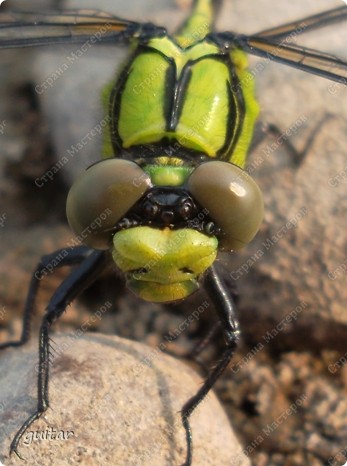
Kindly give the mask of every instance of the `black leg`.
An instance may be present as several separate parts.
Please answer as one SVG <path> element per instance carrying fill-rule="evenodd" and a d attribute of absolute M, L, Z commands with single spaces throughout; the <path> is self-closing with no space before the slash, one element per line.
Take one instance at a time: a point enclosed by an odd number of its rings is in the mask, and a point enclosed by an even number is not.
<path fill-rule="evenodd" d="M 217 380 L 222 374 L 228 365 L 235 351 L 237 345 L 239 334 L 238 323 L 236 317 L 236 308 L 229 290 L 225 287 L 213 266 L 208 271 L 204 282 L 205 289 L 215 307 L 224 332 L 226 348 L 222 356 L 207 378 L 202 386 L 195 395 L 186 402 L 181 412 L 182 422 L 186 432 L 187 450 L 187 454 L 185 462 L 182 466 L 191 466 L 192 462 L 192 433 L 189 421 L 190 416 L 194 410 L 206 396 Z"/>
<path fill-rule="evenodd" d="M 259 144 L 263 142 L 265 138 L 269 136 L 278 141 L 278 146 L 283 145 L 286 149 L 290 157 L 294 167 L 298 167 L 304 160 L 311 148 L 317 135 L 323 126 L 333 115 L 327 112 L 316 125 L 310 133 L 302 150 L 298 150 L 292 143 L 290 139 L 280 128 L 273 124 L 269 123 L 262 123 L 261 130 L 256 132 L 256 135 L 251 144 L 250 153 L 253 153 L 259 145 Z"/>
<path fill-rule="evenodd" d="M 179 359 L 186 360 L 193 360 L 199 367 L 202 373 L 203 373 L 207 376 L 209 371 L 206 364 L 203 360 L 198 357 L 205 349 L 215 338 L 221 331 L 221 324 L 218 320 L 205 336 L 196 343 L 191 350 L 188 351 L 181 355 L 177 355 L 174 351 L 171 351 L 167 349 L 162 350 L 164 353 Z"/>
<path fill-rule="evenodd" d="M 38 419 L 47 409 L 49 405 L 48 394 L 49 368 L 49 330 L 51 326 L 62 314 L 70 302 L 74 300 L 84 289 L 94 282 L 107 265 L 109 259 L 106 252 L 102 251 L 95 251 L 88 254 L 80 266 L 71 273 L 62 283 L 55 292 L 49 303 L 40 328 L 39 339 L 39 357 L 38 380 L 38 402 L 36 411 L 26 420 L 16 434 L 10 446 L 10 453 L 14 452 L 22 459 L 17 449 L 19 441 L 24 433 L 36 419 Z"/>
<path fill-rule="evenodd" d="M 215 337 L 219 332 L 221 329 L 221 324 L 218 320 L 213 326 L 205 336 L 193 347 L 191 351 L 189 351 L 185 357 L 191 359 L 197 359 L 197 358 L 205 349 L 208 345 Z"/>
<path fill-rule="evenodd" d="M 80 246 L 72 248 L 64 248 L 42 257 L 32 276 L 24 309 L 22 334 L 19 341 L 11 341 L 0 344 L 0 350 L 9 347 L 21 346 L 22 345 L 29 340 L 31 319 L 35 313 L 35 302 L 39 286 L 41 281 L 44 277 L 58 268 L 65 266 L 77 265 L 84 261 L 93 250 L 85 246 Z"/>

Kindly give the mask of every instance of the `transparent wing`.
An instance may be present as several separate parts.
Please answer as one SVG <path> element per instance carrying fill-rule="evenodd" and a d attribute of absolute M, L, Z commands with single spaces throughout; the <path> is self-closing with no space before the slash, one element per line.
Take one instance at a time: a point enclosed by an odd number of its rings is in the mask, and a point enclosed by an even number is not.
<path fill-rule="evenodd" d="M 122 19 L 98 10 L 69 10 L 56 13 L 44 13 L 12 12 L 0 14 L 0 48 L 23 47 L 67 43 L 81 43 L 91 39 L 96 43 L 128 41 L 132 38 L 139 37 L 144 34 L 156 35 L 165 33 L 164 28 L 158 28 L 153 25 L 134 22 Z"/>
<path fill-rule="evenodd" d="M 297 35 L 347 20 L 347 6 L 344 6 L 318 14 L 274 28 L 263 31 L 255 35 L 249 36 L 230 33 L 219 33 L 215 34 L 220 44 L 228 49 L 237 48 L 239 47 L 248 53 L 288 65 L 292 67 L 336 81 L 343 84 L 347 84 L 347 61 L 333 55 L 294 44 L 291 42 Z"/>
<path fill-rule="evenodd" d="M 347 84 L 347 62 L 333 55 L 303 47 L 291 44 L 284 44 L 275 40 L 264 39 L 256 37 L 240 37 L 236 42 L 248 53 L 273 60 L 323 77 L 329 79 L 336 81 L 343 84 Z"/>
<path fill-rule="evenodd" d="M 273 28 L 262 31 L 254 36 L 271 39 L 289 38 L 287 37 L 292 34 L 295 35 L 306 33 L 318 28 L 320 28 L 341 22 L 347 19 L 347 6 L 343 6 L 321 13 L 313 15 L 297 21 L 292 22 Z"/>

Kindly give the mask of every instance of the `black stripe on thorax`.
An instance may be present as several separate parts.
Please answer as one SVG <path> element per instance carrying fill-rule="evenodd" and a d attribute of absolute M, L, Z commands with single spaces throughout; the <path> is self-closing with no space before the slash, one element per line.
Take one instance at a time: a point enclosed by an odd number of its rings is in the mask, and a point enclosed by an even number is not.
<path fill-rule="evenodd" d="M 227 91 L 229 98 L 229 109 L 228 118 L 226 124 L 227 131 L 226 136 L 225 143 L 222 148 L 218 152 L 218 158 L 225 160 L 229 160 L 232 153 L 237 144 L 242 131 L 246 110 L 245 102 L 241 83 L 236 73 L 234 65 L 229 55 L 224 55 L 225 63 L 229 70 L 230 82 L 227 82 Z"/>

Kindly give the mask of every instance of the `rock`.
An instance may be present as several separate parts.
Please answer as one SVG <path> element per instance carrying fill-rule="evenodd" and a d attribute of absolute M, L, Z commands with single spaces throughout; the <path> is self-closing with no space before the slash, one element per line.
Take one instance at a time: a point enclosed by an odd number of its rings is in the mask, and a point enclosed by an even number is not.
<path fill-rule="evenodd" d="M 179 412 L 183 403 L 201 386 L 201 379 L 186 365 L 159 351 L 129 340 L 97 334 L 75 335 L 54 335 L 53 340 L 53 349 L 51 358 L 50 407 L 44 416 L 30 427 L 20 442 L 19 451 L 29 464 L 64 465 L 78 464 L 89 465 L 152 465 L 182 465 L 186 451 L 184 431 L 181 424 Z M 18 464 L 15 454 L 8 459 L 8 451 L 13 435 L 36 405 L 37 344 L 33 341 L 28 347 L 7 349 L 0 354 L 2 380 L 1 389 L 1 447 L 0 460 L 7 466 Z M 210 394 L 192 416 L 192 426 L 194 442 L 193 465 L 205 466 L 250 465 L 249 460 L 245 457 L 222 408 L 214 394 Z M 35 440 L 35 432 L 43 436 L 43 440 Z"/>

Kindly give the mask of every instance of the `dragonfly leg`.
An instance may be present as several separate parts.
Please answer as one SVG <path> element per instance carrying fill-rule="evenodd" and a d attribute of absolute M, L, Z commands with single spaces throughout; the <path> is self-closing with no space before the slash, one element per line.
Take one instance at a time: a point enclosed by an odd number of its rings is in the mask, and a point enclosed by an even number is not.
<path fill-rule="evenodd" d="M 193 359 L 197 358 L 214 339 L 219 333 L 221 330 L 221 322 L 217 321 L 213 326 L 203 338 L 198 341 L 196 345 L 189 351 L 185 357 L 188 358 Z"/>
<path fill-rule="evenodd" d="M 42 257 L 35 270 L 32 276 L 24 309 L 22 335 L 18 341 L 11 341 L 0 344 L 0 350 L 11 347 L 21 346 L 29 340 L 30 336 L 30 326 L 32 318 L 35 313 L 35 303 L 40 283 L 44 277 L 58 268 L 65 266 L 78 265 L 89 256 L 92 250 L 88 247 L 84 246 L 80 246 L 72 248 L 64 248 Z"/>
<path fill-rule="evenodd" d="M 75 299 L 82 291 L 95 281 L 108 262 L 108 257 L 104 251 L 94 251 L 86 257 L 77 269 L 73 270 L 71 274 L 62 282 L 53 295 L 49 303 L 41 324 L 39 335 L 39 355 L 38 378 L 38 401 L 36 411 L 24 422 L 22 426 L 17 432 L 11 443 L 10 449 L 10 453 L 15 452 L 20 459 L 21 457 L 17 449 L 21 437 L 34 421 L 40 417 L 47 409 L 49 405 L 48 394 L 49 370 L 49 355 L 50 351 L 49 330 L 52 325 L 62 314 L 71 301 Z M 78 259 L 78 253 L 74 258 Z"/>
<path fill-rule="evenodd" d="M 212 266 L 207 273 L 204 284 L 205 289 L 215 307 L 224 332 L 226 348 L 220 359 L 196 394 L 187 401 L 183 407 L 181 413 L 182 422 L 186 433 L 187 449 L 187 453 L 185 463 L 181 466 L 191 466 L 192 462 L 193 445 L 192 440 L 192 432 L 189 420 L 190 416 L 197 406 L 201 403 L 215 383 L 222 374 L 230 362 L 236 349 L 239 336 L 238 322 L 236 318 L 236 307 L 228 289 L 221 280 L 214 268 Z"/>
<path fill-rule="evenodd" d="M 253 152 L 268 136 L 276 140 L 281 141 L 281 143 L 285 148 L 294 167 L 299 167 L 309 153 L 316 137 L 319 133 L 321 129 L 328 120 L 334 116 L 330 113 L 326 113 L 316 125 L 310 133 L 302 150 L 298 150 L 291 142 L 290 138 L 285 136 L 285 132 L 275 124 L 269 123 L 262 124 L 261 131 L 257 133 L 251 146 L 250 152 Z"/>

